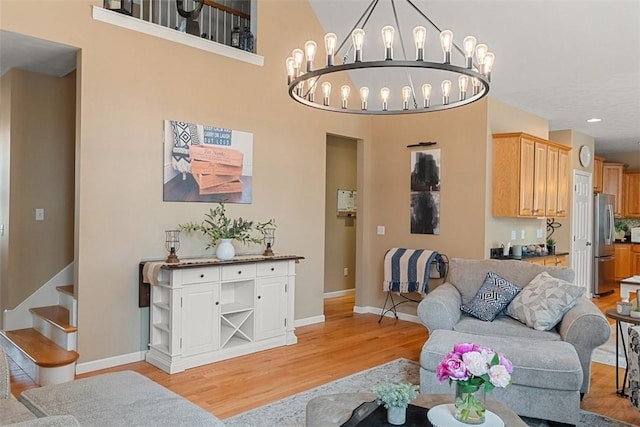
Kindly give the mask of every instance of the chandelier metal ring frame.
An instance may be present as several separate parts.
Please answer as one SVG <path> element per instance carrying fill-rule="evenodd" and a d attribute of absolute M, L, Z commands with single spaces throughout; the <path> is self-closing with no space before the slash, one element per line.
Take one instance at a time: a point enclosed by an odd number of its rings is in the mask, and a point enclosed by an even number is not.
<path fill-rule="evenodd" d="M 363 30 L 380 0 L 372 0 L 354 26 L 351 32 L 333 52 L 327 51 L 327 64 L 324 68 L 313 69 L 314 54 L 311 59 L 306 55 L 307 72 L 302 71 L 305 52 L 301 49 L 295 49 L 291 57 L 287 58 L 288 91 L 291 98 L 304 105 L 323 110 L 344 113 L 374 115 L 409 114 L 439 111 L 455 108 L 475 102 L 487 95 L 489 91 L 491 71 L 495 57 L 490 53 L 485 45 L 477 45 L 483 47 L 482 58 L 476 50 L 476 37 L 465 37 L 465 51 L 453 42 L 453 35 L 449 31 L 450 41 L 448 53 L 443 46 L 444 62 L 429 62 L 423 60 L 424 48 L 417 48 L 417 60 L 406 60 L 406 53 L 395 5 L 395 0 L 390 0 L 399 35 L 399 40 L 405 60 L 392 60 L 392 48 L 385 46 L 386 56 L 385 60 L 362 61 L 362 51 L 356 46 L 354 62 L 347 62 L 348 53 L 355 46 L 351 44 L 343 58 L 343 64 L 334 65 L 334 60 L 355 31 L 360 30 L 364 34 Z M 382 109 L 368 109 L 368 99 L 364 98 L 358 103 L 359 109 L 348 107 L 347 100 L 343 94 L 341 106 L 332 106 L 328 100 L 328 96 L 322 96 L 319 103 L 315 99 L 315 93 L 323 76 L 357 70 L 378 68 L 402 68 L 407 70 L 408 86 L 411 90 L 410 97 L 413 102 L 409 103 L 405 97 L 402 109 L 388 109 L 388 104 L 384 100 Z M 467 90 L 463 93 L 461 88 L 459 99 L 453 102 L 449 95 L 443 96 L 443 104 L 431 104 L 430 98 L 419 104 L 416 99 L 416 93 L 410 72 L 413 69 L 427 69 L 444 71 L 467 77 L 468 81 L 473 81 L 473 92 L 467 97 Z M 450 64 L 452 47 L 462 54 L 465 60 L 465 66 Z M 404 0 L 437 31 L 444 34 L 437 25 L 409 0 Z M 473 45 L 470 50 L 466 39 L 473 39 Z M 485 62 L 488 53 L 490 61 Z M 298 50 L 298 58 L 293 59 Z M 394 30 L 391 26 L 392 36 Z M 348 90 L 346 98 L 350 95 Z M 451 82 L 447 81 L 451 87 Z"/>

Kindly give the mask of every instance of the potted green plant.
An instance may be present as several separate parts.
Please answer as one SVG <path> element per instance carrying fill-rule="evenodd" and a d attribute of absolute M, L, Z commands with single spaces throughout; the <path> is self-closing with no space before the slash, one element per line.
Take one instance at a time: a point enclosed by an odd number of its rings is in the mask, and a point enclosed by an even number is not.
<path fill-rule="evenodd" d="M 626 234 L 629 230 L 629 228 L 627 224 L 623 222 L 619 221 L 615 221 L 614 225 L 615 231 L 615 238 L 618 240 L 624 240 Z"/>
<path fill-rule="evenodd" d="M 227 216 L 226 209 L 224 202 L 219 202 L 218 206 L 205 214 L 205 218 L 201 223 L 191 222 L 177 225 L 181 230 L 187 233 L 200 232 L 209 239 L 206 249 L 216 247 L 216 257 L 222 260 L 231 260 L 235 255 L 235 250 L 230 241 L 235 240 L 244 244 L 250 243 L 262 243 L 266 227 L 275 228 L 275 223 L 274 218 L 262 223 L 246 220 L 241 217 L 232 219 Z"/>
<path fill-rule="evenodd" d="M 550 237 L 547 239 L 546 246 L 547 244 L 547 250 L 549 254 L 555 254 L 555 248 L 556 244 L 555 240 Z"/>
<path fill-rule="evenodd" d="M 375 388 L 371 391 L 376 394 L 378 404 L 383 404 L 388 411 L 387 416 L 389 424 L 396 425 L 401 425 L 405 423 L 406 419 L 406 409 L 410 401 L 417 398 L 419 386 L 406 383 L 386 383 Z"/>

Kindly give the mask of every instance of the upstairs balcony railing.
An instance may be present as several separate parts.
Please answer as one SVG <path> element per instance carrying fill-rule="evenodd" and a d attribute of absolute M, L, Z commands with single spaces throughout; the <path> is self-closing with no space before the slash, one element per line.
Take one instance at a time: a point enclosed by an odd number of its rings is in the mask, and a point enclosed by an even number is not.
<path fill-rule="evenodd" d="M 255 0 L 203 0 L 202 2 L 193 0 L 104 0 L 104 8 L 126 14 L 139 19 L 226 45 L 239 48 L 251 52 L 255 52 L 254 28 L 251 24 L 251 12 L 255 5 Z"/>

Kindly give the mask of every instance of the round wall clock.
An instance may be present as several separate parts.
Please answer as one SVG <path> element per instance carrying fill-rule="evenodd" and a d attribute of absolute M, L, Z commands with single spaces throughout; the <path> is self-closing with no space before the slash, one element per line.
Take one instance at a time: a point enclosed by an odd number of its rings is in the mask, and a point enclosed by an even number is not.
<path fill-rule="evenodd" d="M 584 145 L 580 147 L 579 155 L 579 159 L 580 163 L 583 167 L 587 167 L 590 165 L 592 156 L 591 154 L 591 150 L 588 146 Z"/>

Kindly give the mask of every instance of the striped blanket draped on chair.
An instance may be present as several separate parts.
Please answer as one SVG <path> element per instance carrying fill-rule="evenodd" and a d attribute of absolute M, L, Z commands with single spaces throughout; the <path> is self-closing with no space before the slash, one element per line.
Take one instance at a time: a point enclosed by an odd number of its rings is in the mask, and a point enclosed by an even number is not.
<path fill-rule="evenodd" d="M 419 292 L 423 295 L 429 293 L 429 278 L 444 278 L 446 275 L 446 266 L 442 255 L 435 251 L 423 249 L 391 248 L 385 255 L 384 262 L 384 274 L 383 291 L 387 291 L 404 293 L 411 292 Z"/>

